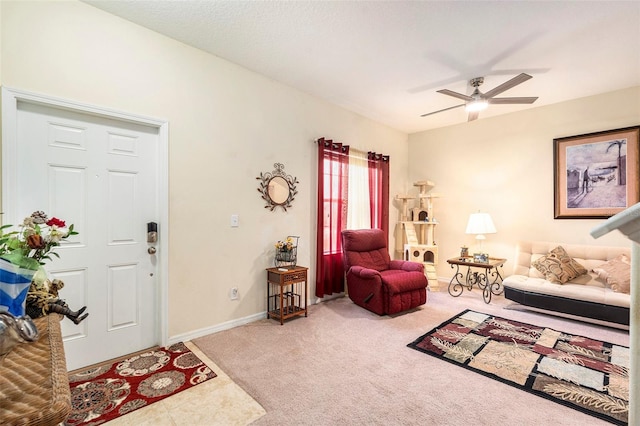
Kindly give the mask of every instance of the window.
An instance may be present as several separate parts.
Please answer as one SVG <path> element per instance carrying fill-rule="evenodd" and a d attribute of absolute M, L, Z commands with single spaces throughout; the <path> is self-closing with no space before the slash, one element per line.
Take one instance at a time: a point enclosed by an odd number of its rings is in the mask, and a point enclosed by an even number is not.
<path fill-rule="evenodd" d="M 354 150 L 351 154 L 348 146 L 322 138 L 317 141 L 319 146 L 318 163 L 318 184 L 317 259 L 316 295 L 321 298 L 325 295 L 343 291 L 344 287 L 344 271 L 342 259 L 341 232 L 345 229 L 358 229 L 375 227 L 382 229 L 388 234 L 388 210 L 389 206 L 388 187 L 388 167 L 389 157 L 370 152 L 366 153 Z"/>

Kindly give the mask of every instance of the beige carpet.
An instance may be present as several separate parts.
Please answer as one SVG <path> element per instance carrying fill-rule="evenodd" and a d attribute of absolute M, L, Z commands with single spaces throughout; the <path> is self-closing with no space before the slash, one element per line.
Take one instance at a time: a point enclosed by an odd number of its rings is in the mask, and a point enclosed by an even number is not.
<path fill-rule="evenodd" d="M 361 425 L 459 425 L 463 424 L 484 425 L 510 424 L 527 425 L 598 425 L 606 422 L 431 357 L 427 357 L 405 345 L 452 316 L 467 308 L 525 322 L 629 346 L 628 332 L 602 327 L 535 313 L 503 309 L 509 302 L 501 296 L 495 297 L 489 306 L 484 303 L 479 292 L 465 292 L 458 298 L 451 297 L 444 291 L 430 292 L 427 304 L 413 311 L 392 317 L 376 315 L 356 306 L 346 297 L 311 306 L 309 316 L 290 320 L 282 326 L 274 320 L 263 320 L 194 340 L 196 345 L 266 410 L 266 415 L 254 421 L 253 425 L 299 424 L 308 425 L 356 424 Z"/>

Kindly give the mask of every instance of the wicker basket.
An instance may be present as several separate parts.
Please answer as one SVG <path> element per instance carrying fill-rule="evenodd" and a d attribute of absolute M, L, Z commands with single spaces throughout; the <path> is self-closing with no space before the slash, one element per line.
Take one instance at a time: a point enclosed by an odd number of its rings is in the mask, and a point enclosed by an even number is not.
<path fill-rule="evenodd" d="M 65 420 L 71 411 L 71 399 L 60 325 L 62 316 L 54 313 L 34 320 L 40 334 L 39 341 L 32 343 L 24 343 L 17 346 L 0 362 L 0 423 L 4 425 L 57 425 Z"/>
<path fill-rule="evenodd" d="M 276 249 L 274 263 L 276 267 L 291 266 L 296 266 L 297 262 L 297 249 L 299 237 L 297 236 L 289 236 L 286 238 L 290 238 L 295 241 L 293 246 L 291 250 L 281 250 Z"/>

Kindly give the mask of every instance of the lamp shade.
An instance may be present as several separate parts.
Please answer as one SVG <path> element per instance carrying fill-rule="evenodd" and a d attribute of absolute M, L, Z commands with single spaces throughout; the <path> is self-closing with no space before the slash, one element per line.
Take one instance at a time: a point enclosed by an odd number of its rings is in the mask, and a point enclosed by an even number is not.
<path fill-rule="evenodd" d="M 491 216 L 487 213 L 479 213 L 473 213 L 470 215 L 466 230 L 466 234 L 474 234 L 478 235 L 496 233 L 497 231 L 491 218 Z"/>

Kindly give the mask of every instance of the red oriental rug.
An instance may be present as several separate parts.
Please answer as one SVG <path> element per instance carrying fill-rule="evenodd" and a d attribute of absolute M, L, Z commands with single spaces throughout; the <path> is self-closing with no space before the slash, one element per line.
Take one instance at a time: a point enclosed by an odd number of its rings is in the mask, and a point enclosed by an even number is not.
<path fill-rule="evenodd" d="M 409 347 L 534 394 L 616 424 L 624 425 L 628 423 L 629 396 L 629 371 L 630 353 L 629 348 L 589 338 L 467 310 L 454 317 L 410 343 Z"/>
<path fill-rule="evenodd" d="M 158 401 L 215 377 L 217 375 L 181 342 L 168 347 L 155 349 L 106 365 L 102 365 L 70 374 L 69 379 L 71 391 L 72 410 L 64 425 L 95 425 L 103 423 Z"/>

